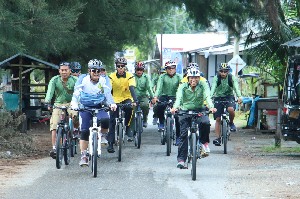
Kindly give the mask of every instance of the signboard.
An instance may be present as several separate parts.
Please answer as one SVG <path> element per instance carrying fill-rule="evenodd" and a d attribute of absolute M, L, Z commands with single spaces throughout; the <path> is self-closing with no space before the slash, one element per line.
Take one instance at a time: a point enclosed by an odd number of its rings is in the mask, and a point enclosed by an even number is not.
<path fill-rule="evenodd" d="M 163 59 L 163 65 L 168 61 L 173 61 L 177 63 L 176 71 L 177 72 L 175 73 L 182 74 L 183 66 L 182 58 L 182 54 L 180 52 L 184 49 L 182 48 L 163 48 L 163 55 L 162 53 Z"/>
<path fill-rule="evenodd" d="M 246 64 L 243 60 L 239 55 L 235 55 L 228 63 L 228 64 L 231 68 L 232 69 L 232 73 L 233 75 L 237 75 L 240 70 L 246 66 Z"/>

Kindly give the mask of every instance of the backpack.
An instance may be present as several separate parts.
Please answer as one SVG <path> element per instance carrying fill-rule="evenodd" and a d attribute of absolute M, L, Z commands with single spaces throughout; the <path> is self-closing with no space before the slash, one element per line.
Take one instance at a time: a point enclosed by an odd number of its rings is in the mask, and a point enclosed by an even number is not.
<path fill-rule="evenodd" d="M 228 84 L 230 87 L 234 87 L 233 86 L 232 74 L 228 74 Z M 217 88 L 221 83 L 221 78 L 219 74 L 217 76 L 218 80 L 217 81 Z"/>

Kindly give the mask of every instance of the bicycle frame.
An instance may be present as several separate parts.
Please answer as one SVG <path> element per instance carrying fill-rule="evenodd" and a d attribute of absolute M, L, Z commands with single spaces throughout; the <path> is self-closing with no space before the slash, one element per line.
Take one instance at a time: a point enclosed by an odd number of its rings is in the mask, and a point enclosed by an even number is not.
<path fill-rule="evenodd" d="M 139 103 L 138 102 L 135 112 L 135 124 L 134 128 L 135 138 L 135 145 L 139 150 L 141 143 L 141 134 L 143 131 L 143 113 Z"/>

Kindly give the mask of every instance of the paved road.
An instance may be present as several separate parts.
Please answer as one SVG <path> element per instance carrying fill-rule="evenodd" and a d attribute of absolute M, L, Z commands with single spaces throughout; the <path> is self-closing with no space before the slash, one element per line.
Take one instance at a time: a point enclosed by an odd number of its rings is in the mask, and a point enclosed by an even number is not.
<path fill-rule="evenodd" d="M 117 162 L 117 154 L 108 154 L 105 149 L 103 155 L 98 161 L 98 178 L 93 178 L 89 167 L 82 168 L 78 166 L 80 156 L 73 157 L 70 165 L 64 166 L 59 170 L 55 168 L 55 160 L 48 158 L 38 160 L 29 166 L 25 167 L 21 175 L 17 175 L 17 178 L 7 182 L 4 190 L 1 190 L 0 198 L 10 199 L 11 198 L 27 198 L 36 199 L 45 198 L 49 199 L 66 198 L 100 198 L 105 199 L 120 198 L 157 199 L 198 198 L 205 199 L 216 198 L 220 199 L 225 198 L 233 198 L 228 196 L 226 185 L 229 181 L 226 171 L 230 170 L 232 159 L 231 155 L 224 155 L 221 147 L 216 147 L 211 145 L 211 153 L 209 157 L 200 160 L 197 164 L 197 181 L 191 181 L 190 170 L 185 169 L 181 170 L 176 168 L 177 147 L 173 146 L 171 156 L 166 156 L 166 147 L 160 144 L 160 135 L 158 134 L 155 126 L 149 125 L 143 133 L 141 149 L 136 149 L 133 143 L 126 143 L 123 155 L 122 162 Z M 229 147 L 229 153 L 233 149 Z"/>

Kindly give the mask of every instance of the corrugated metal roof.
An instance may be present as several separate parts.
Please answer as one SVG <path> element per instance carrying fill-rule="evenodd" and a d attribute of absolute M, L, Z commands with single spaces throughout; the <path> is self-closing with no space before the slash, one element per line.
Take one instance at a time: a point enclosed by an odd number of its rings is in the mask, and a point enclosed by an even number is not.
<path fill-rule="evenodd" d="M 0 68 L 2 68 L 6 66 L 9 66 L 9 62 L 20 56 L 21 57 L 25 57 L 27 58 L 43 64 L 50 67 L 54 69 L 58 69 L 59 67 L 56 65 L 42 60 L 29 55 L 24 54 L 22 53 L 18 53 L 18 54 L 11 56 L 13 57 L 8 58 L 1 62 L 0 63 Z"/>
<path fill-rule="evenodd" d="M 300 47 L 300 37 L 296 37 L 298 38 L 295 38 L 289 41 L 284 43 L 285 44 L 281 44 L 281 45 L 289 47 Z"/>

